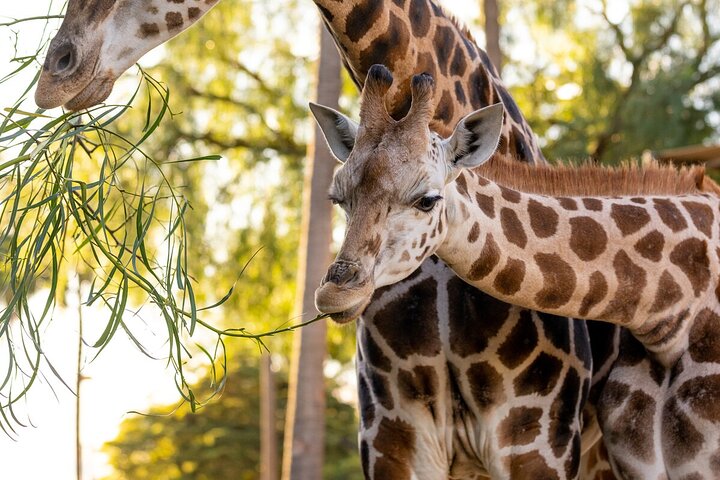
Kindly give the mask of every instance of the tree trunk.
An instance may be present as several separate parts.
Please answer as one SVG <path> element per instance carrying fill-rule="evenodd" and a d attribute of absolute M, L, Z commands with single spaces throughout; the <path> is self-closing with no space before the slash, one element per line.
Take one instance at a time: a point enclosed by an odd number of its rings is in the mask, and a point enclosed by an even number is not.
<path fill-rule="evenodd" d="M 295 333 L 289 381 L 289 393 L 285 432 L 283 459 L 283 480 L 321 479 L 324 456 L 325 400 L 323 365 L 326 350 L 326 324 L 322 321 L 303 328 Z M 336 162 L 329 153 L 318 127 L 314 123 L 313 136 L 309 141 L 303 199 L 303 223 L 300 244 L 296 314 L 302 314 L 305 320 L 318 314 L 314 304 L 314 291 L 318 287 L 330 260 L 331 224 L 331 203 L 326 199 Z M 316 96 L 317 102 L 336 109 L 340 92 L 340 60 L 332 38 L 322 26 Z"/>
<path fill-rule="evenodd" d="M 81 288 L 82 284 L 81 275 L 78 273 L 77 296 L 78 335 L 77 352 L 76 375 L 76 395 L 75 442 L 76 464 L 76 480 L 82 480 L 82 453 L 81 430 L 81 384 L 83 380 L 82 371 L 82 356 L 83 352 L 82 345 L 83 322 L 82 315 L 82 299 Z"/>
<path fill-rule="evenodd" d="M 499 12 L 498 0 L 483 0 L 482 8 L 484 13 L 486 42 L 486 51 L 491 61 L 495 67 L 499 75 L 502 73 L 503 59 L 499 41 L 500 37 Z"/>
<path fill-rule="evenodd" d="M 276 402 L 276 388 L 274 376 L 272 369 L 270 353 L 263 353 L 260 359 L 260 403 L 261 453 L 260 480 L 277 480 L 279 472 L 277 444 L 275 424 Z"/>

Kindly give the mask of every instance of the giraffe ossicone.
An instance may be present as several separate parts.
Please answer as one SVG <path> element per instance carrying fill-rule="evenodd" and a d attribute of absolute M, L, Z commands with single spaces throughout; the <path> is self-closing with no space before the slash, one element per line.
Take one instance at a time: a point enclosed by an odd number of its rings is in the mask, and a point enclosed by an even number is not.
<path fill-rule="evenodd" d="M 413 104 L 406 119 L 391 122 L 376 112 L 384 103 L 375 79 L 390 75 L 387 71 L 368 76 L 359 125 L 336 111 L 312 107 L 331 148 L 340 140 L 344 149 L 334 151 L 343 165 L 336 173 L 329 197 L 347 213 L 346 237 L 335 261 L 315 295 L 318 309 L 346 320 L 361 313 L 362 295 L 372 295 L 371 288 L 391 284 L 409 276 L 429 255 L 436 254 L 466 282 L 503 301 L 551 314 L 609 322 L 628 328 L 629 336 L 598 407 L 601 425 L 617 473 L 626 478 L 674 478 L 693 473 L 700 479 L 720 476 L 720 411 L 714 406 L 720 398 L 720 305 L 717 286 L 720 282 L 720 197 L 701 192 L 702 167 L 678 172 L 670 167 L 607 169 L 589 166 L 569 174 L 572 178 L 592 173 L 601 185 L 584 185 L 580 178 L 564 186 L 557 180 L 570 172 L 566 169 L 555 175 L 552 168 L 501 165 L 515 171 L 515 179 L 503 172 L 513 189 L 492 180 L 492 166 L 477 168 L 491 159 L 501 131 L 502 109 L 497 106 L 483 108 L 461 119 L 450 138 L 443 139 L 429 130 L 425 106 L 431 103 L 432 83 L 427 77 L 416 77 L 412 84 Z M 604 181 L 617 184 L 605 194 L 593 194 L 593 190 L 605 191 Z M 640 417 L 646 425 L 635 424 Z"/>

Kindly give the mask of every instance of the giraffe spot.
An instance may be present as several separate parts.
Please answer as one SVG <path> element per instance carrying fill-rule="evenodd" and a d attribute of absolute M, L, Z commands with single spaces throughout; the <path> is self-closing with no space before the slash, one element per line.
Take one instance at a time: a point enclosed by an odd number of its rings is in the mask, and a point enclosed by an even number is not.
<path fill-rule="evenodd" d="M 566 210 L 570 211 L 574 211 L 578 209 L 576 201 L 574 199 L 566 197 L 558 197 L 557 199 L 561 207 Z"/>
<path fill-rule="evenodd" d="M 675 338 L 678 332 L 685 324 L 689 311 L 690 310 L 686 309 L 678 313 L 673 314 L 661 319 L 653 324 L 643 326 L 634 330 L 634 335 L 648 348 L 661 345 Z M 665 376 L 664 371 L 656 376 L 652 374 L 657 372 L 651 371 L 651 376 L 654 376 L 658 384 L 661 384 Z M 654 361 L 651 365 L 651 369 L 656 368 Z"/>
<path fill-rule="evenodd" d="M 467 88 L 470 96 L 470 102 L 473 108 L 477 109 L 488 105 L 487 99 L 489 88 L 489 82 L 486 73 L 483 69 L 476 69 L 470 76 L 468 80 L 469 83 Z"/>
<path fill-rule="evenodd" d="M 613 262 L 613 266 L 618 284 L 617 290 L 614 297 L 603 311 L 598 318 L 604 320 L 624 322 L 629 322 L 633 317 L 641 300 L 644 289 L 647 283 L 645 270 L 633 263 L 629 256 L 624 250 L 620 250 L 615 256 Z"/>
<path fill-rule="evenodd" d="M 632 197 L 630 200 L 631 202 L 639 204 L 644 204 L 646 203 L 646 199 L 642 197 Z"/>
<path fill-rule="evenodd" d="M 527 144 L 524 139 L 524 135 L 514 125 L 511 130 L 511 134 L 512 140 L 510 143 L 511 149 L 510 153 L 512 157 L 518 160 L 523 161 L 528 161 L 531 152 Z"/>
<path fill-rule="evenodd" d="M 450 67 L 450 74 L 462 77 L 465 73 L 467 68 L 467 63 L 466 58 L 462 49 L 456 47 Z"/>
<path fill-rule="evenodd" d="M 657 262 L 662 259 L 662 253 L 664 246 L 664 237 L 658 230 L 653 230 L 642 238 L 635 244 L 634 249 L 642 256 L 652 261 Z"/>
<path fill-rule="evenodd" d="M 550 418 L 550 424 L 548 438 L 550 445 L 556 458 L 560 458 L 564 453 L 571 440 L 573 439 L 576 422 L 581 383 L 580 378 L 577 372 L 573 367 L 569 369 L 558 394 L 553 401 L 551 407 L 549 414 Z"/>
<path fill-rule="evenodd" d="M 495 368 L 485 361 L 474 363 L 467 369 L 466 376 L 471 391 L 472 397 L 477 407 L 481 410 L 486 410 L 491 407 L 502 403 L 505 399 L 502 382 L 502 377 Z"/>
<path fill-rule="evenodd" d="M 377 24 L 381 19 L 383 12 L 383 2 L 360 2 L 355 5 L 347 16 L 346 19 L 345 33 L 351 42 L 356 43 L 363 38 L 370 26 Z"/>
<path fill-rule="evenodd" d="M 581 304 L 579 311 L 579 315 L 582 317 L 586 317 L 591 309 L 602 301 L 606 296 L 608 292 L 608 287 L 607 282 L 603 274 L 598 271 L 594 271 L 589 278 L 589 286 L 588 291 L 583 298 Z"/>
<path fill-rule="evenodd" d="M 455 45 L 455 36 L 452 28 L 448 26 L 437 26 L 435 29 L 435 34 L 433 40 L 433 45 L 435 48 L 438 65 L 439 69 L 443 76 L 447 76 L 448 72 L 448 65 L 452 56 L 452 52 Z"/>
<path fill-rule="evenodd" d="M 587 210 L 594 211 L 602 211 L 603 205 L 602 201 L 598 199 L 592 198 L 583 198 L 582 201 L 584 206 Z"/>
<path fill-rule="evenodd" d="M 155 15 L 159 13 L 159 9 L 155 6 L 151 6 L 153 5 L 146 7 L 146 12 L 150 13 L 151 15 Z"/>
<path fill-rule="evenodd" d="M 379 424 L 377 433 L 373 442 L 373 446 L 378 455 L 375 461 L 374 470 L 374 478 L 406 480 L 410 480 L 412 475 L 411 468 L 415 448 L 416 436 L 415 430 L 411 424 L 400 419 L 383 418 Z"/>
<path fill-rule="evenodd" d="M 393 0 L 393 3 L 399 7 L 399 8 L 404 9 L 405 4 L 405 0 Z"/>
<path fill-rule="evenodd" d="M 670 261 L 679 267 L 687 277 L 691 284 L 696 298 L 707 288 L 710 278 L 710 268 L 706 241 L 695 238 L 689 238 L 677 244 L 670 254 Z"/>
<path fill-rule="evenodd" d="M 466 357 L 475 353 L 485 351 L 491 338 L 495 337 L 507 320 L 510 310 L 510 305 L 485 294 L 463 281 L 458 277 L 454 276 L 447 282 L 449 337 L 449 343 L 454 353 L 462 357 Z M 466 321 L 470 318 L 483 318 L 483 328 L 479 328 L 471 322 Z"/>
<path fill-rule="evenodd" d="M 566 262 L 557 254 L 538 253 L 534 255 L 534 259 L 540 270 L 543 277 L 543 287 L 535 296 L 535 301 L 539 308 L 544 309 L 552 309 L 557 308 L 567 303 L 570 299 L 576 287 L 576 277 L 574 272 L 570 265 Z"/>
<path fill-rule="evenodd" d="M 691 201 L 681 201 L 682 204 L 688 213 L 696 228 L 705 234 L 708 238 L 711 237 L 713 218 L 713 210 L 707 205 L 702 203 Z"/>
<path fill-rule="evenodd" d="M 461 172 L 459 176 L 455 179 L 455 186 L 458 192 L 464 197 L 469 199 L 471 198 L 468 191 L 467 185 L 467 181 L 465 177 L 465 172 Z"/>
<path fill-rule="evenodd" d="M 683 295 L 680 287 L 669 272 L 665 269 L 660 277 L 654 301 L 649 311 L 651 313 L 657 313 L 667 309 L 682 299 Z"/>
<path fill-rule="evenodd" d="M 471 281 L 475 281 L 483 279 L 492 271 L 499 261 L 499 248 L 497 244 L 494 240 L 492 234 L 488 233 L 486 237 L 485 243 L 478 258 L 472 264 L 468 273 L 468 279 Z"/>
<path fill-rule="evenodd" d="M 366 439 L 362 438 L 360 442 L 360 448 L 361 464 L 363 472 L 365 478 L 370 478 L 369 452 L 369 448 Z"/>
<path fill-rule="evenodd" d="M 576 478 L 580 467 L 581 457 L 581 437 L 579 433 L 575 433 L 572 442 L 572 449 L 571 453 L 567 459 L 565 465 L 566 478 Z M 598 471 L 596 474 L 595 480 L 615 480 L 614 475 L 611 479 L 608 475 L 607 479 L 603 474 L 609 472 L 602 472 Z"/>
<path fill-rule="evenodd" d="M 623 403 L 630 393 L 630 388 L 626 385 L 610 379 L 606 384 L 604 389 L 603 389 L 601 401 L 603 408 L 600 409 L 599 413 L 606 412 L 611 412 L 617 410 Z"/>
<path fill-rule="evenodd" d="M 503 134 L 501 134 L 498 146 L 496 152 L 497 153 L 499 153 L 503 155 L 508 155 L 509 153 L 509 144 L 507 135 Z"/>
<path fill-rule="evenodd" d="M 609 372 L 611 366 L 616 360 L 618 349 L 617 350 L 619 335 L 621 329 L 615 325 L 604 322 L 589 321 L 581 323 L 586 326 L 587 334 L 585 341 L 591 345 L 592 368 L 594 372 L 599 372 L 605 370 Z M 594 379 L 589 396 L 589 401 L 593 405 L 598 405 L 599 399 L 606 381 L 608 373 L 596 379 Z M 576 349 L 578 344 L 576 339 Z"/>
<path fill-rule="evenodd" d="M 391 350 L 401 359 L 407 359 L 410 355 L 417 354 L 425 356 L 436 356 L 441 350 L 436 312 L 437 281 L 432 278 L 428 278 L 412 285 L 403 296 L 390 301 L 372 317 L 365 317 L 366 321 L 375 325 L 379 333 L 385 340 Z M 389 287 L 376 290 L 375 299 L 379 298 Z"/>
<path fill-rule="evenodd" d="M 720 361 L 720 317 L 709 309 L 704 309 L 695 318 L 689 334 L 689 345 L 688 350 L 693 361 L 700 363 L 705 362 L 716 362 Z"/>
<path fill-rule="evenodd" d="M 473 243 L 477 241 L 479 237 L 480 231 L 479 224 L 478 222 L 474 222 L 468 234 L 468 235 L 467 239 L 469 243 Z"/>
<path fill-rule="evenodd" d="M 537 329 L 529 311 L 523 309 L 516 324 L 500 346 L 497 351 L 498 356 L 503 365 L 510 369 L 514 369 L 524 362 L 530 356 L 537 346 L 538 338 L 538 334 Z"/>
<path fill-rule="evenodd" d="M 409 32 L 403 22 L 391 11 L 387 29 L 383 33 L 373 40 L 371 44 L 360 52 L 359 56 L 362 71 L 368 71 L 373 64 L 383 64 L 392 70 L 398 65 L 405 62 L 410 39 Z M 370 16 L 382 14 L 382 2 L 364 2 L 356 5 L 351 13 L 360 8 L 365 8 L 370 11 L 370 15 L 363 15 L 353 21 L 358 22 L 352 25 L 348 18 L 346 25 L 346 30 L 353 31 L 355 35 L 362 37 L 367 30 L 367 26 L 377 24 Z M 403 112 L 394 109 L 391 113 L 394 117 Z M 399 97 L 407 99 L 407 107 L 409 110 L 410 95 Z M 380 9 L 380 13 L 375 13 L 375 8 Z M 434 72 L 426 71 L 431 74 Z"/>
<path fill-rule="evenodd" d="M 184 22 L 182 14 L 178 12 L 166 12 L 165 19 L 166 25 L 169 31 L 175 30 L 180 28 L 183 26 Z"/>
<path fill-rule="evenodd" d="M 541 432 L 542 427 L 540 422 L 543 412 L 542 408 L 514 407 L 509 411 L 507 416 L 500 422 L 497 429 L 498 441 L 498 446 L 502 448 L 507 446 L 526 445 L 534 441 Z"/>
<path fill-rule="evenodd" d="M 474 61 L 477 56 L 477 52 L 479 49 L 475 43 L 469 38 L 465 35 L 461 35 L 462 40 L 470 57 L 470 59 Z"/>
<path fill-rule="evenodd" d="M 445 124 L 449 124 L 453 118 L 454 114 L 454 104 L 452 96 L 448 90 L 444 90 L 440 99 L 436 107 L 435 113 L 434 117 L 439 120 Z"/>
<path fill-rule="evenodd" d="M 654 199 L 653 201 L 655 209 L 663 222 L 674 232 L 678 232 L 686 228 L 687 228 L 687 223 L 681 212 L 674 203 L 667 199 Z"/>
<path fill-rule="evenodd" d="M 422 38 L 428 34 L 430 27 L 430 12 L 427 4 L 427 0 L 410 0 L 409 17 L 414 38 Z"/>
<path fill-rule="evenodd" d="M 141 38 L 146 38 L 152 36 L 159 35 L 160 31 L 158 25 L 155 23 L 142 23 L 138 35 Z"/>
<path fill-rule="evenodd" d="M 388 378 L 383 374 L 374 369 L 368 369 L 367 372 L 369 384 L 375 401 L 388 410 L 392 410 L 394 406 L 394 401 Z"/>
<path fill-rule="evenodd" d="M 556 357 L 545 352 L 541 352 L 513 381 L 515 393 L 519 396 L 535 394 L 542 396 L 548 395 L 553 390 L 559 378 L 563 365 L 561 360 Z"/>
<path fill-rule="evenodd" d="M 521 248 L 525 247 L 527 243 L 527 238 L 522 225 L 515 211 L 508 208 L 503 208 L 500 212 L 501 225 L 505 236 L 507 240 Z"/>
<path fill-rule="evenodd" d="M 494 197 L 477 193 L 476 194 L 476 202 L 481 210 L 488 218 L 492 219 L 495 217 L 494 204 Z"/>
<path fill-rule="evenodd" d="M 499 186 L 501 193 L 502 198 L 511 203 L 519 203 L 521 199 L 521 196 L 519 192 L 507 188 L 502 186 Z"/>
<path fill-rule="evenodd" d="M 528 213 L 532 230 L 538 238 L 548 238 L 556 233 L 558 224 L 558 214 L 550 207 L 544 205 L 533 199 L 528 200 Z"/>
<path fill-rule="evenodd" d="M 570 319 L 546 313 L 538 312 L 538 315 L 543 325 L 543 331 L 545 336 L 554 346 L 568 354 L 570 353 L 571 344 L 570 339 Z"/>
<path fill-rule="evenodd" d="M 628 397 L 622 413 L 609 430 L 608 442 L 622 446 L 634 456 L 646 462 L 652 462 L 656 456 L 653 447 L 654 423 L 656 404 L 655 398 L 644 392 L 635 389 Z"/>
<path fill-rule="evenodd" d="M 467 100 L 463 86 L 461 82 L 457 80 L 454 84 L 455 90 L 455 95 L 458 103 L 463 106 L 467 105 Z"/>
<path fill-rule="evenodd" d="M 635 366 L 648 360 L 647 352 L 643 344 L 632 334 L 628 330 L 624 330 L 621 332 L 620 345 L 620 351 L 616 363 L 620 366 Z"/>
<path fill-rule="evenodd" d="M 604 228 L 595 220 L 589 217 L 573 217 L 569 221 L 571 229 L 570 242 L 570 248 L 581 260 L 588 261 L 594 260 L 606 250 L 607 244 L 607 235 Z"/>
<path fill-rule="evenodd" d="M 432 407 L 438 393 L 439 383 L 438 376 L 433 367 L 429 366 L 417 365 L 410 371 L 401 368 L 398 372 L 397 381 L 399 392 L 407 399 L 425 403 Z"/>
<path fill-rule="evenodd" d="M 400 260 L 404 262 L 406 262 L 410 260 L 411 258 L 409 251 L 405 250 L 401 256 Z"/>
<path fill-rule="evenodd" d="M 505 88 L 500 86 L 496 86 L 496 90 L 497 90 L 502 100 L 503 105 L 510 116 L 517 124 L 523 124 L 524 120 L 522 115 L 517 105 L 511 96 Z"/>
<path fill-rule="evenodd" d="M 704 442 L 704 437 L 696 428 L 690 419 L 681 409 L 676 398 L 669 396 L 662 413 L 662 444 L 664 456 L 667 464 L 671 467 L 675 467 L 691 461 L 700 451 Z"/>
<path fill-rule="evenodd" d="M 322 5 L 318 3 L 315 4 L 320 11 L 322 19 L 326 20 L 328 23 L 333 22 L 335 16 L 329 9 Z M 336 43 L 347 53 L 346 47 L 336 40 Z M 336 38 L 337 38 L 335 33 L 331 32 L 331 35 Z"/>
<path fill-rule="evenodd" d="M 375 407 L 367 380 L 363 374 L 359 374 L 358 389 L 359 406 L 361 421 L 364 428 L 367 429 L 373 424 L 375 417 Z"/>
<path fill-rule="evenodd" d="M 385 355 L 380 346 L 375 340 L 370 330 L 365 328 L 362 328 L 358 335 L 357 347 L 358 352 L 363 352 L 366 359 L 369 365 L 389 373 L 392 368 L 391 360 Z"/>
<path fill-rule="evenodd" d="M 594 350 L 591 346 L 591 339 L 588 327 L 587 322 L 580 320 L 572 320 L 573 329 L 574 347 L 575 357 L 581 360 L 586 370 L 590 371 L 593 365 Z M 600 362 L 595 365 L 598 369 L 604 364 Z M 610 325 L 606 323 L 602 325 Z"/>
<path fill-rule="evenodd" d="M 621 231 L 624 237 L 638 231 L 648 223 L 649 223 L 651 218 L 647 211 L 644 208 L 631 205 L 613 204 L 611 208 L 611 217 L 620 231 Z"/>
<path fill-rule="evenodd" d="M 557 472 L 549 467 L 546 461 L 536 449 L 526 453 L 509 455 L 505 460 L 508 466 L 509 474 L 508 478 L 516 479 L 527 478 L 531 478 L 534 480 L 556 480 L 559 478 Z"/>
<path fill-rule="evenodd" d="M 508 258 L 506 265 L 497 275 L 492 285 L 502 294 L 509 295 L 514 295 L 519 290 L 525 275 L 525 263 L 520 260 L 512 258 Z"/>
<path fill-rule="evenodd" d="M 713 422 L 717 422 L 720 417 L 720 401 L 720 375 L 715 374 L 688 379 L 681 385 L 677 391 L 677 395 L 678 399 L 690 405 L 693 411 L 700 417 Z"/>
<path fill-rule="evenodd" d="M 192 7 L 188 9 L 188 17 L 190 20 L 194 20 L 200 17 L 201 13 L 200 9 L 196 7 Z"/>

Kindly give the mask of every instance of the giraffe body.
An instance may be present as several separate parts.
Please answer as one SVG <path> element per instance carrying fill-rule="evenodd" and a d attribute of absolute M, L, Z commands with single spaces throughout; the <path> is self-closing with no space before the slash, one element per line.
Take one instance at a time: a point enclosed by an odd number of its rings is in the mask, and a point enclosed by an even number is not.
<path fill-rule="evenodd" d="M 337 152 L 345 163 L 335 176 L 330 195 L 348 214 L 347 236 L 316 297 L 319 310 L 346 318 L 345 311 L 353 315 L 363 303 L 360 295 L 409 276 L 426 257 L 437 253 L 464 281 L 501 300 L 536 310 L 562 321 L 561 315 L 609 322 L 627 328 L 617 366 L 613 368 L 598 405 L 599 419 L 615 470 L 622 478 L 716 478 L 720 473 L 720 411 L 715 406 L 720 397 L 720 304 L 717 291 L 720 280 L 720 197 L 701 192 L 702 168 L 678 173 L 669 168 L 610 170 L 586 167 L 569 173 L 577 182 L 563 187 L 562 172 L 513 164 L 490 165 L 484 170 L 471 170 L 491 158 L 501 131 L 502 108 L 488 107 L 465 117 L 446 141 L 428 129 L 432 78 L 421 74 L 412 79 L 413 104 L 406 118 L 395 122 L 382 114 L 382 98 L 391 79 L 387 70 L 377 65 L 368 75 L 359 125 L 354 126 L 353 149 Z M 318 112 L 323 108 L 312 106 L 332 147 L 334 135 L 348 133 L 342 126 L 351 122 L 347 117 L 331 126 Z M 506 165 L 505 175 L 527 191 L 502 186 L 490 179 Z M 543 358 L 535 372 L 548 372 L 550 363 Z M 326 117 L 340 114 L 324 110 Z M 582 176 L 593 179 L 584 186 Z M 565 188 L 563 196 L 551 192 Z"/>
<path fill-rule="evenodd" d="M 587 348 L 587 331 L 577 322 L 565 320 L 564 324 L 544 316 L 514 308 L 469 289 L 443 262 L 429 259 L 420 266 L 417 276 L 377 292 L 358 327 L 358 373 L 361 387 L 360 396 L 364 467 L 367 477 L 379 478 L 384 465 L 406 465 L 417 478 L 433 478 L 434 471 L 452 471 L 451 478 L 474 478 L 478 472 L 489 471 L 497 478 L 533 478 L 548 465 L 561 478 L 572 478 L 577 470 L 577 439 L 581 422 L 588 433 L 583 440 L 583 451 L 596 441 L 594 405 L 586 404 L 583 423 L 575 409 L 582 410 L 593 361 L 596 368 L 591 381 L 590 399 L 596 399 L 616 354 L 616 330 L 604 330 L 594 337 L 600 347 L 593 349 L 591 362 Z M 433 129 L 446 136 L 461 117 L 477 108 L 503 100 L 507 113 L 497 154 L 535 163 L 545 162 L 533 134 L 484 53 L 458 23 L 446 15 L 435 0 L 315 0 L 323 21 L 337 42 L 341 57 L 355 83 L 362 88 L 368 68 L 376 62 L 390 66 L 399 81 L 387 95 L 386 107 L 393 118 L 402 118 L 410 107 L 409 80 L 414 73 L 429 72 L 437 79 L 431 123 Z M 82 109 L 101 102 L 109 94 L 115 79 L 144 53 L 176 35 L 201 18 L 218 1 L 69 0 L 66 18 L 49 49 L 36 93 L 36 101 L 43 109 L 63 105 L 71 109 Z M 540 434 L 529 420 L 529 433 L 522 434 L 516 458 L 507 460 L 512 447 L 495 445 L 493 455 L 478 446 L 496 430 L 489 422 L 501 423 L 497 413 L 476 414 L 474 403 L 484 395 L 481 387 L 477 396 L 468 385 L 481 384 L 482 376 L 469 368 L 477 360 L 496 363 L 497 371 L 512 371 L 510 378 L 491 385 L 497 396 L 522 408 L 535 393 L 516 395 L 513 379 L 544 353 L 558 359 L 563 365 L 552 393 L 543 398 Z M 429 424 L 427 409 L 395 387 L 413 364 L 435 367 L 438 380 L 438 398 L 432 412 L 447 419 L 444 434 L 437 424 Z M 525 329 L 538 342 L 530 347 L 519 333 L 512 337 L 525 357 L 508 367 L 497 363 L 502 336 Z M 499 325 L 496 337 L 478 340 L 466 329 L 470 318 L 479 323 L 485 319 Z M 427 327 L 416 342 L 409 341 L 403 329 L 389 327 L 398 316 L 410 327 L 419 317 Z M 581 382 L 571 398 L 556 400 L 558 388 L 565 383 L 573 370 Z M 395 443 L 397 430 L 414 439 L 411 449 L 382 448 Z M 426 452 L 436 452 L 432 474 L 416 463 Z M 418 349 L 426 341 L 438 347 L 425 355 Z M 382 404 L 386 395 L 393 396 L 393 409 Z M 554 452 L 547 444 L 563 436 Z M 396 352 L 407 341 L 406 358 Z M 564 422 L 550 421 L 559 410 Z M 402 428 L 405 422 L 424 434 Z M 467 342 L 460 353 L 454 351 L 462 341 Z M 373 355 L 379 344 L 385 356 Z M 513 343 L 505 343 L 505 350 L 513 350 Z M 452 307 L 462 299 L 463 308 Z M 592 469 L 602 472 L 593 461 Z"/>

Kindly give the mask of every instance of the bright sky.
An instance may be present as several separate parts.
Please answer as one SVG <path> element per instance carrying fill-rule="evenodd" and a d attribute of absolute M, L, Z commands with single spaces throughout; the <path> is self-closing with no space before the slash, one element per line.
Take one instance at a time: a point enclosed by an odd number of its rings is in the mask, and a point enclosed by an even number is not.
<path fill-rule="evenodd" d="M 123 334 L 119 333 L 97 359 L 85 365 L 82 373 L 88 378 L 82 385 L 82 401 L 83 479 L 95 479 L 108 475 L 110 471 L 105 455 L 100 452 L 102 444 L 116 436 L 119 423 L 133 410 L 145 411 L 153 404 L 174 403 L 178 397 L 174 387 L 172 371 L 166 370 L 164 362 L 151 360 L 141 354 Z M 18 480 L 34 480 L 45 479 L 62 480 L 75 478 L 74 426 L 75 410 L 75 396 L 45 369 L 52 389 L 47 384 L 35 386 L 24 404 L 18 407 L 20 412 L 28 412 L 33 426 L 18 429 L 17 440 L 12 440 L 0 433 L 0 477 Z M 77 337 L 77 300 L 70 297 L 68 309 L 55 311 L 54 321 L 44 332 L 46 354 L 68 384 L 74 386 Z M 0 23 L 7 20 L 2 17 L 21 18 L 45 14 L 50 1 L 4 2 Z M 42 22 L 30 22 L 12 28 L 20 33 L 20 53 L 32 52 L 41 34 Z M 479 0 L 453 0 L 445 2 L 460 19 L 477 19 Z M 0 30 L 0 78 L 10 71 L 12 67 L 1 59 L 9 59 L 15 42 L 9 30 L 4 28 Z M 93 340 L 93 319 L 96 330 L 106 315 L 103 311 L 92 308 L 84 308 L 86 342 Z M 21 87 L 27 84 L 27 77 L 21 77 L 11 83 L 0 86 L 0 103 L 13 100 Z M 160 343 L 162 332 L 152 332 L 138 328 L 146 342 L 157 347 L 154 351 L 159 357 L 165 354 Z M 150 53 L 141 63 L 156 62 L 158 54 Z M 34 105 L 29 101 L 25 108 L 33 109 Z M 37 299 L 38 305 L 43 300 L 41 293 Z M 0 364 L 0 372 L 5 372 L 4 367 Z M 56 0 L 55 5 L 63 3 Z"/>

